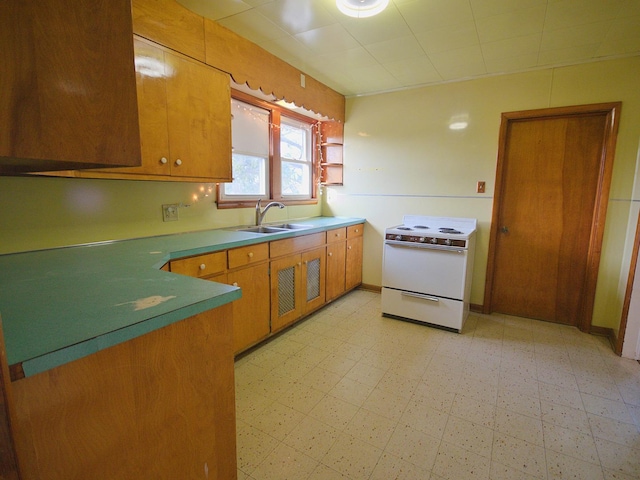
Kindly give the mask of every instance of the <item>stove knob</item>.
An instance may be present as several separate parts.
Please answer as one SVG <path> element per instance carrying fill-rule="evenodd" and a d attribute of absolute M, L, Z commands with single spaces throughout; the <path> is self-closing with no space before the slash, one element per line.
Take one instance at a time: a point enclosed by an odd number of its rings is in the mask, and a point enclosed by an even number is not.
<path fill-rule="evenodd" d="M 424 243 L 426 241 L 425 237 L 420 237 L 418 241 L 422 243 Z"/>
<path fill-rule="evenodd" d="M 396 235 L 395 238 L 395 240 L 399 241 L 402 240 L 402 236 L 400 235 Z"/>
<path fill-rule="evenodd" d="M 451 239 L 446 239 L 445 241 L 445 245 L 450 246 L 451 246 L 452 242 Z"/>
<path fill-rule="evenodd" d="M 437 238 L 433 237 L 435 238 L 431 238 L 430 242 L 433 244 L 437 244 L 438 243 Z"/>

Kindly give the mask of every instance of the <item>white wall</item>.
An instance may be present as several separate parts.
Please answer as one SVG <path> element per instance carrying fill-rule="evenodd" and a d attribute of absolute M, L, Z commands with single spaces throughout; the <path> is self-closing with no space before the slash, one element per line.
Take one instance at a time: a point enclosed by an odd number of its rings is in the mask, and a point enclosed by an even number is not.
<path fill-rule="evenodd" d="M 618 101 L 623 103 L 602 257 L 594 313 L 594 325 L 618 329 L 633 235 L 627 230 L 631 220 L 635 231 L 635 219 L 630 218 L 640 127 L 640 57 L 501 76 L 390 93 L 348 99 L 344 151 L 344 186 L 327 188 L 324 195 L 324 214 L 366 216 L 363 283 L 380 286 L 382 241 L 384 228 L 401 222 L 403 214 L 474 217 L 478 219 L 479 231 L 471 303 L 483 304 L 489 233 L 493 203 L 499 128 L 503 112 L 571 105 Z M 451 119 L 466 118 L 470 124 L 466 130 L 453 131 L 448 128 Z M 486 194 L 475 194 L 476 181 L 486 181 Z"/>

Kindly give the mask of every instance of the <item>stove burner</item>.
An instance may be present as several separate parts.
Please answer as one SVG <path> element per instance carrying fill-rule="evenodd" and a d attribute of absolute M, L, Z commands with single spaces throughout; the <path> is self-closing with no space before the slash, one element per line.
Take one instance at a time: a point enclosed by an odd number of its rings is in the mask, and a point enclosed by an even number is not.
<path fill-rule="evenodd" d="M 419 229 L 427 229 L 430 227 L 423 225 L 414 225 L 414 228 Z"/>
<path fill-rule="evenodd" d="M 443 227 L 439 229 L 440 233 L 459 234 L 463 233 L 462 232 L 453 228 Z"/>
<path fill-rule="evenodd" d="M 396 228 L 399 230 L 404 230 L 408 231 L 413 230 L 409 227 L 405 226 L 400 226 Z"/>

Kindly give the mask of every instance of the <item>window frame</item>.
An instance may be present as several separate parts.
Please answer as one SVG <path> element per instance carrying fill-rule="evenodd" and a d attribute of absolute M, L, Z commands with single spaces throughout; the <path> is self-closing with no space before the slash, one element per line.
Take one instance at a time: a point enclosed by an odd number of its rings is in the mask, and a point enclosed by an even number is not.
<path fill-rule="evenodd" d="M 261 197 L 266 201 L 278 201 L 288 205 L 299 205 L 318 204 L 318 195 L 320 174 L 319 169 L 320 156 L 318 151 L 320 147 L 318 136 L 320 125 L 319 121 L 288 109 L 277 104 L 262 100 L 240 91 L 231 89 L 231 98 L 270 111 L 269 146 L 268 169 L 269 173 L 268 184 L 269 198 Z M 291 196 L 282 197 L 281 178 L 280 133 L 281 116 L 309 124 L 311 128 L 311 198 L 291 198 Z M 217 183 L 216 190 L 216 202 L 219 209 L 255 207 L 258 196 L 250 200 L 246 198 L 238 199 L 221 198 L 221 186 Z"/>

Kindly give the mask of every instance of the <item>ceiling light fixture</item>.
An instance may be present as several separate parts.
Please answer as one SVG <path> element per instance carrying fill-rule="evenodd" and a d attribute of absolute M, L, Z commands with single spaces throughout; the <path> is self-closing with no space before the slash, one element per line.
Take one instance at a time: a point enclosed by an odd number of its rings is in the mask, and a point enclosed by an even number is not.
<path fill-rule="evenodd" d="M 345 15 L 356 18 L 364 18 L 376 15 L 384 10 L 388 6 L 389 0 L 336 0 L 336 4 L 339 10 Z"/>

